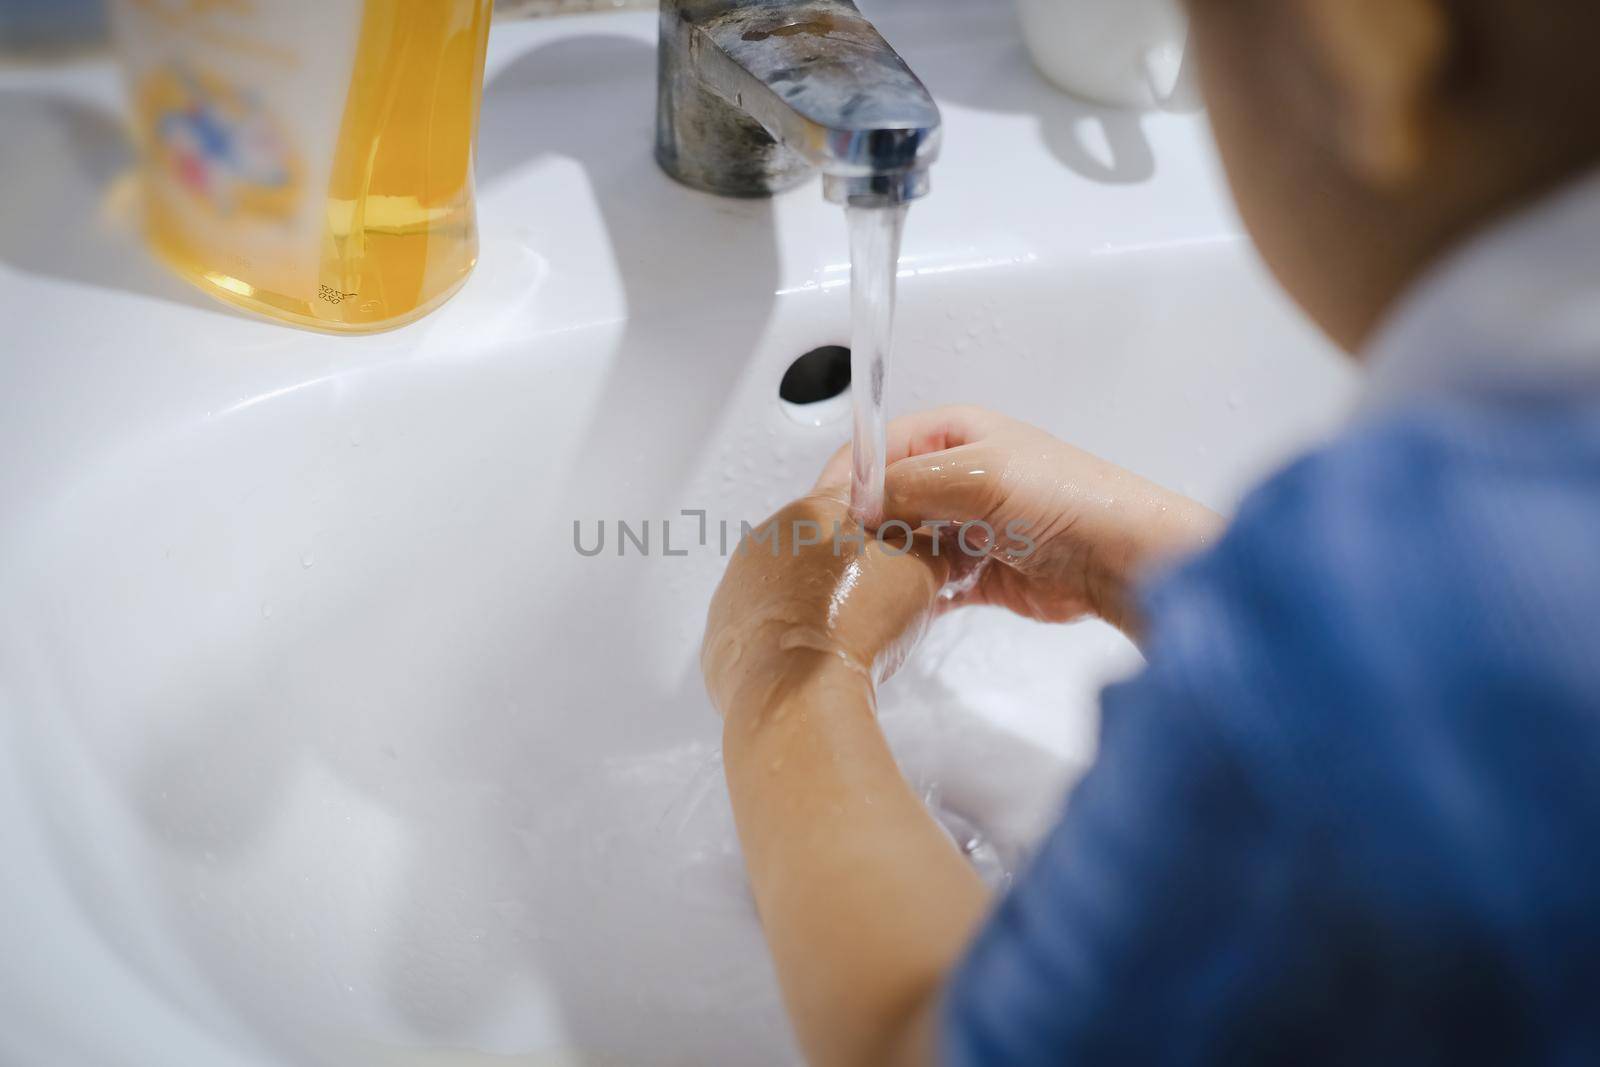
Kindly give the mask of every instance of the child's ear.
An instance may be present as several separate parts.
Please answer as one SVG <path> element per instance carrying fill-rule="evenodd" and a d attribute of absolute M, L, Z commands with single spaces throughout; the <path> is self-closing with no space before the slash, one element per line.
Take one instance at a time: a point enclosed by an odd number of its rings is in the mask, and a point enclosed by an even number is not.
<path fill-rule="evenodd" d="M 1349 171 L 1358 181 L 1386 192 L 1401 190 L 1419 179 L 1425 165 L 1452 46 L 1452 28 L 1444 0 L 1303 0 L 1312 44 L 1336 93 L 1338 110 L 1338 144 Z"/>

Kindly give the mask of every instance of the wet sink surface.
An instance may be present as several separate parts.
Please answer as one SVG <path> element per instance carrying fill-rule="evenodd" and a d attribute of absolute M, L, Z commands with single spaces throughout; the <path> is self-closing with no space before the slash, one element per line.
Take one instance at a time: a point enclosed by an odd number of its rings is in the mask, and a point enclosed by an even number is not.
<path fill-rule="evenodd" d="M 11 857 L 0 877 L 15 919 L 0 936 L 0 1058 L 85 1063 L 774 1063 L 794 1056 L 743 882 L 695 656 L 705 604 L 720 572 L 718 522 L 754 521 L 802 490 L 847 432 L 847 418 L 806 426 L 781 409 L 777 386 L 794 357 L 847 336 L 845 221 L 813 185 L 769 203 L 720 201 L 673 186 L 650 162 L 654 17 L 638 13 L 504 24 L 493 40 L 480 165 L 485 246 L 481 266 L 459 298 L 419 325 L 375 338 L 328 339 L 235 317 L 152 272 L 126 234 L 99 221 L 116 168 L 115 78 L 100 65 L 0 74 L 0 131 L 4 188 L 28 191 L 38 211 L 0 217 L 0 311 L 11 326 L 0 366 L 0 780 L 0 828 Z M 899 1 L 875 4 L 885 30 L 941 100 L 947 151 L 907 228 L 893 410 L 967 401 L 1000 408 L 1225 509 L 1287 454 L 1335 426 L 1350 397 L 1350 375 L 1273 292 L 1237 234 L 1197 116 L 1106 116 L 1052 93 L 1030 74 L 1009 23 L 951 0 L 924 18 Z M 1051 629 L 976 611 L 946 619 L 883 701 L 899 753 L 917 784 L 1013 858 L 1038 833 L 1093 750 L 1095 692 L 1138 664 L 1126 642 L 1097 624 Z M 617 555 L 616 521 L 652 525 L 651 552 Z M 590 544 L 602 520 L 613 535 L 601 556 L 574 550 L 574 523 Z"/>

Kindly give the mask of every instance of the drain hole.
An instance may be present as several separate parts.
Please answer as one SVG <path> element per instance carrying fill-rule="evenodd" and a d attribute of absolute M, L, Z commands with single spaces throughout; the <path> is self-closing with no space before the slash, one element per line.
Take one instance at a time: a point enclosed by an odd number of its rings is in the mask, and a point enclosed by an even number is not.
<path fill-rule="evenodd" d="M 851 383 L 851 350 L 845 346 L 831 345 L 815 349 L 801 356 L 790 365 L 780 385 L 779 394 L 781 399 L 791 404 L 800 405 L 816 404 L 833 399 L 847 392 Z"/>

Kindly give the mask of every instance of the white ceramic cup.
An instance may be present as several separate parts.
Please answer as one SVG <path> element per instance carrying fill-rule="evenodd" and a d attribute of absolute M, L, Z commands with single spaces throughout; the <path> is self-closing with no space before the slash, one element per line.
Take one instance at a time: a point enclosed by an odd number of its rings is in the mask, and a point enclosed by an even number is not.
<path fill-rule="evenodd" d="M 1190 64 L 1186 60 L 1188 27 L 1179 0 L 1017 0 L 1025 43 L 1036 66 L 1045 77 L 1065 91 L 1097 103 L 1123 108 L 1187 110 L 1199 102 Z"/>

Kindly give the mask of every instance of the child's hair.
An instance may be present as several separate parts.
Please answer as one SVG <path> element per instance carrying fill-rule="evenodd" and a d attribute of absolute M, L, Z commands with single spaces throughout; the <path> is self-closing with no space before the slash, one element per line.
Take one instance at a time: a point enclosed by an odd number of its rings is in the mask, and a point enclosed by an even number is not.
<path fill-rule="evenodd" d="M 1455 43 L 1452 83 L 1463 103 L 1489 122 L 1504 125 L 1511 134 L 1519 129 L 1543 143 L 1600 146 L 1600 10 L 1597 0 L 1444 0 L 1452 9 L 1459 38 Z"/>

